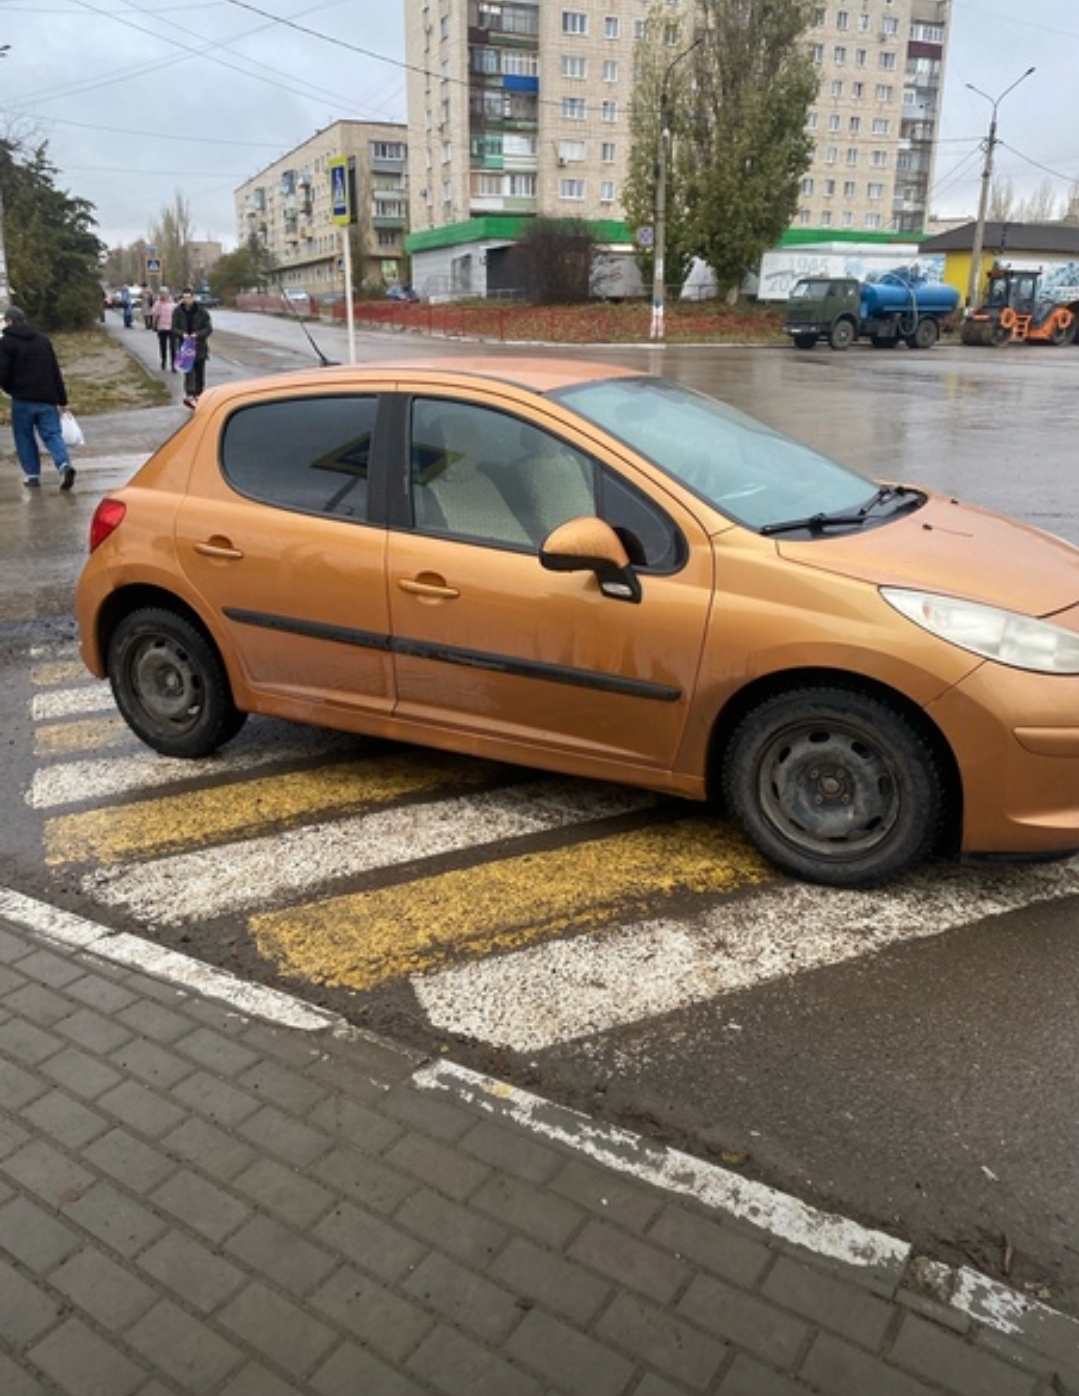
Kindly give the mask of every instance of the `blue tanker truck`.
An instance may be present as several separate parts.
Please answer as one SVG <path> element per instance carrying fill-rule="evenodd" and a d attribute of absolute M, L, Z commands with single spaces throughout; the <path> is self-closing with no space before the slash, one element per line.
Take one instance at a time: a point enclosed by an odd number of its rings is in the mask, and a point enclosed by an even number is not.
<path fill-rule="evenodd" d="M 867 338 L 876 348 L 889 348 L 903 342 L 913 349 L 930 349 L 940 337 L 941 322 L 958 310 L 959 292 L 948 285 L 911 282 L 898 273 L 886 273 L 878 280 L 866 283 L 853 278 L 814 276 L 800 279 L 790 292 L 783 329 L 799 349 L 812 349 L 819 340 L 826 340 L 834 350 L 845 350 L 857 338 Z"/>

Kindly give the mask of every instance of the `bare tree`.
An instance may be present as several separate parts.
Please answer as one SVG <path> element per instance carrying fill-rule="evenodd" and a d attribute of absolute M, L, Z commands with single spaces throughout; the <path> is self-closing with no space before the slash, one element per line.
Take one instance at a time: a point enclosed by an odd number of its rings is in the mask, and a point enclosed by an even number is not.
<path fill-rule="evenodd" d="M 176 190 L 173 205 L 163 208 L 157 222 L 151 226 L 150 242 L 156 249 L 161 262 L 162 283 L 177 288 L 191 282 L 193 269 L 190 243 L 193 239 L 191 209 L 181 192 Z"/>

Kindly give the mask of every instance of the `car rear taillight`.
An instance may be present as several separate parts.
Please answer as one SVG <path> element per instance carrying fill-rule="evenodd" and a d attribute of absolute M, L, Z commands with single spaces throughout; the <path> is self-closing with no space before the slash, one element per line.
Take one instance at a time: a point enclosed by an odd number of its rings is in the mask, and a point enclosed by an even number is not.
<path fill-rule="evenodd" d="M 126 513 L 126 504 L 118 500 L 106 498 L 99 503 L 93 516 L 90 528 L 89 549 L 91 553 L 120 525 Z"/>

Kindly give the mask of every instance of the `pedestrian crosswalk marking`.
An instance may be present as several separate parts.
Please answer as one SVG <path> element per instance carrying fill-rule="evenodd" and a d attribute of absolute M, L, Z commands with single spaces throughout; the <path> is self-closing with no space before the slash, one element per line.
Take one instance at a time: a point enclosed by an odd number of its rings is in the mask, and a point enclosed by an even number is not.
<path fill-rule="evenodd" d="M 716 821 L 687 819 L 585 841 L 569 847 L 517 856 L 377 890 L 340 896 L 283 911 L 255 915 L 248 924 L 257 947 L 286 973 L 319 983 L 361 990 L 446 964 L 453 958 L 492 954 L 571 932 L 594 932 L 671 896 L 719 894 L 773 880 L 774 876 L 751 850 Z M 548 992 L 559 993 L 557 982 L 547 984 Z"/>
<path fill-rule="evenodd" d="M 171 925 L 248 912 L 254 906 L 273 906 L 311 894 L 328 882 L 358 878 L 368 872 L 473 849 L 488 856 L 491 846 L 537 833 L 572 827 L 647 807 L 652 798 L 639 792 L 545 782 L 517 786 L 354 815 L 210 848 L 155 858 L 149 862 L 96 868 L 82 877 L 82 892 L 103 904 L 122 908 L 151 924 Z"/>
<path fill-rule="evenodd" d="M 257 778 L 233 785 L 226 799 L 219 788 L 179 792 L 165 798 L 55 817 L 46 822 L 46 861 L 51 864 L 95 861 L 109 863 L 171 853 L 184 848 L 262 833 L 307 818 L 377 806 L 404 796 L 432 795 L 448 787 L 465 788 L 489 785 L 502 768 L 474 760 L 435 760 L 422 764 L 401 754 Z"/>

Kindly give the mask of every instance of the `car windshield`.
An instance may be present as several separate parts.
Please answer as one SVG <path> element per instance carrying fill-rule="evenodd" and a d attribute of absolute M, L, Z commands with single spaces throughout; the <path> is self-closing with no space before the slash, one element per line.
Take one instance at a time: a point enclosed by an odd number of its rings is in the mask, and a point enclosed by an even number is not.
<path fill-rule="evenodd" d="M 627 444 L 727 516 L 757 531 L 792 520 L 856 511 L 874 496 L 875 486 L 864 477 L 730 407 L 703 394 L 662 379 L 647 377 L 628 377 L 591 382 L 556 391 L 551 396 Z M 867 521 L 858 517 L 851 526 Z"/>

